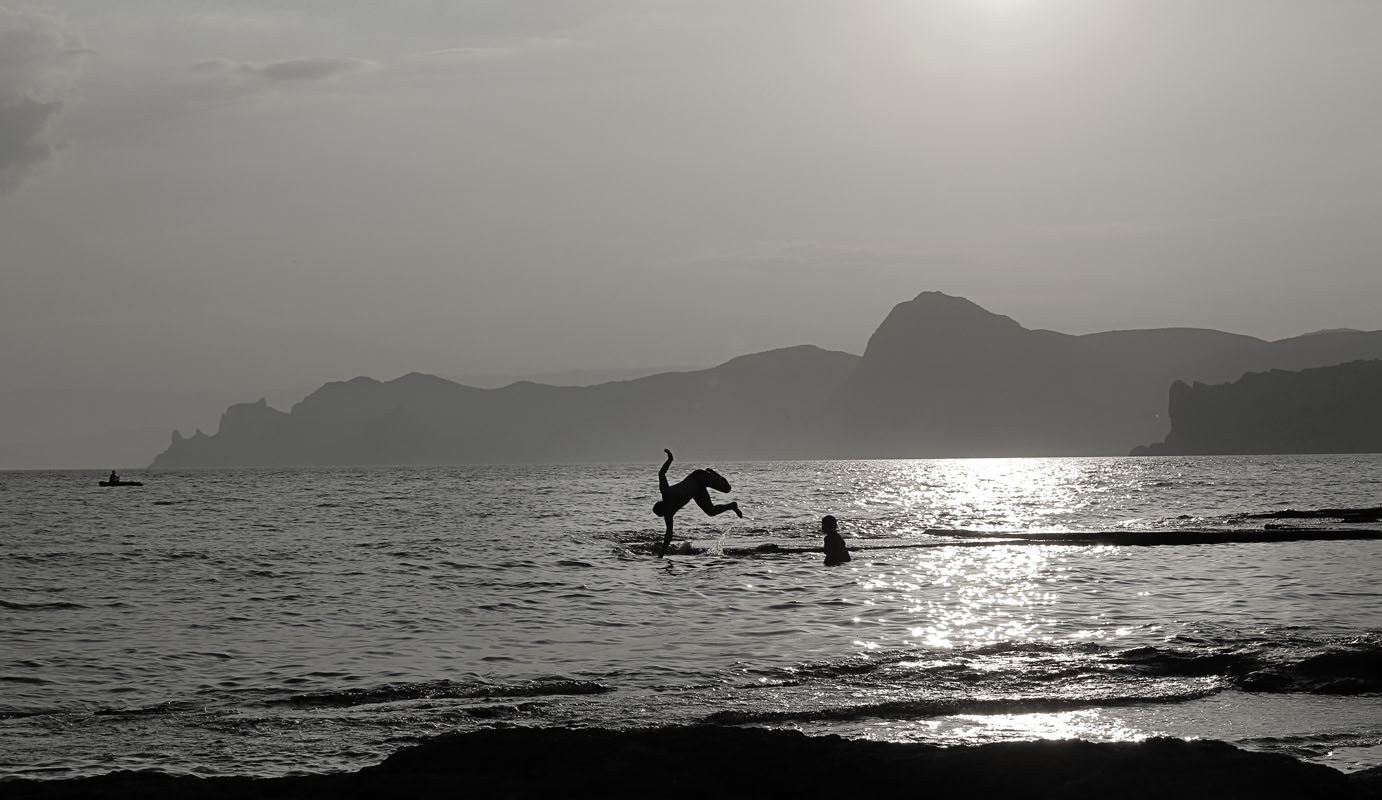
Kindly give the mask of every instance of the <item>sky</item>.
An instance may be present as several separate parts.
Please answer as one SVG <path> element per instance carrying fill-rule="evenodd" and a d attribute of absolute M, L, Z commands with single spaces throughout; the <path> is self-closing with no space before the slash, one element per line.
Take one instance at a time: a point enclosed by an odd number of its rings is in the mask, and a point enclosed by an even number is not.
<path fill-rule="evenodd" d="M 1325 328 L 1382 328 L 1382 278 L 1382 4 L 1366 0 L 640 0 L 204 0 L 0 0 L 0 379 L 10 388 L 261 392 L 365 376 L 499 374 L 716 364 L 742 354 L 805 343 L 858 353 L 892 306 L 930 289 L 962 296 L 1028 326 L 1072 333 L 1191 325 L 1277 339 Z"/>

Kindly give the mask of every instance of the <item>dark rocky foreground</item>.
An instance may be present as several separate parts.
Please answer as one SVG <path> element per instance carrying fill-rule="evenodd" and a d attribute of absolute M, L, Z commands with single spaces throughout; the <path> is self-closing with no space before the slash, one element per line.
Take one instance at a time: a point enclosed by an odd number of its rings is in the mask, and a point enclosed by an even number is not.
<path fill-rule="evenodd" d="M 13 780 L 0 783 L 0 795 L 12 800 L 35 798 L 196 798 L 479 797 L 483 798 L 616 797 L 908 797 L 969 798 L 1149 798 L 1180 800 L 1191 798 L 1382 798 L 1382 767 L 1350 775 L 1283 756 L 1243 751 L 1223 742 L 1156 739 L 1141 743 L 1031 742 L 945 748 L 806 736 L 797 732 L 707 726 L 636 731 L 536 729 L 507 729 L 449 735 L 397 752 L 380 765 L 345 774 L 273 778 L 200 778 L 148 772 L 121 772 L 93 778 L 50 781 Z"/>

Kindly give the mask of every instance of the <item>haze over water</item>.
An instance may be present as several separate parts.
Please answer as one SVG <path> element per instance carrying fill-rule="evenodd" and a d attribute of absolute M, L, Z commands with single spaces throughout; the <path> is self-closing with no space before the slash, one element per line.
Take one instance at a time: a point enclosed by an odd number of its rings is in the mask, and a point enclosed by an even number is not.
<path fill-rule="evenodd" d="M 203 774 L 282 774 L 359 768 L 423 736 L 503 724 L 624 727 L 702 722 L 780 726 L 858 737 L 946 744 L 1040 738 L 1135 739 L 1156 735 L 1217 738 L 1351 769 L 1382 764 L 1382 706 L 1376 677 L 1382 654 L 1382 594 L 1374 580 L 1380 541 L 1310 541 L 1149 547 L 991 542 L 937 532 L 1261 530 L 1268 522 L 1240 515 L 1284 509 L 1363 508 L 1381 506 L 1382 456 L 718 463 L 748 517 L 707 517 L 690 505 L 676 517 L 678 554 L 655 560 L 662 522 L 652 515 L 659 453 L 645 464 L 205 471 L 136 475 L 146 486 L 101 490 L 94 472 L 0 473 L 0 686 L 0 775 L 66 776 L 140 767 Z M 831 569 L 820 560 L 819 518 L 837 515 L 855 560 Z M 1348 529 L 1378 526 L 1289 520 L 1290 524 Z M 669 478 L 702 465 L 678 461 Z"/>

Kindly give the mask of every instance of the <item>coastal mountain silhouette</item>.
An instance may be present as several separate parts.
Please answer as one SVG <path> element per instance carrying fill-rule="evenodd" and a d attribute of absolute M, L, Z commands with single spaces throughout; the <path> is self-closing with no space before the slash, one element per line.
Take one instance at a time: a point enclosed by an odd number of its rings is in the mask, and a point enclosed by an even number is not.
<path fill-rule="evenodd" d="M 1175 380 L 1224 382 L 1252 370 L 1305 368 L 1382 355 L 1382 332 L 1343 331 L 1308 335 L 1274 342 L 1208 329 L 1175 328 L 1117 331 L 1080 335 L 1026 329 L 1010 318 L 990 312 L 965 299 L 930 291 L 895 307 L 873 335 L 854 374 L 843 385 L 828 416 L 836 422 L 842 450 L 874 457 L 1051 456 L 1125 454 L 1119 443 L 1160 439 L 1167 431 L 1167 390 Z"/>
<path fill-rule="evenodd" d="M 1250 372 L 1232 383 L 1214 384 L 1176 382 L 1171 386 L 1169 407 L 1172 429 L 1163 442 L 1133 449 L 1133 455 L 1301 454 L 1312 453 L 1382 453 L 1382 360 L 1361 360 L 1333 366 L 1294 371 Z"/>
<path fill-rule="evenodd" d="M 174 436 L 171 445 L 153 461 L 153 468 L 267 465 L 643 461 L 667 442 L 685 441 L 720 460 L 996 456 L 1123 455 L 1136 445 L 1168 435 L 1167 390 L 1176 380 L 1219 384 L 1251 371 L 1327 366 L 1362 358 L 1382 358 L 1382 332 L 1333 331 L 1274 341 L 1204 329 L 1173 328 L 1074 335 L 1028 328 L 964 299 L 936 292 L 925 292 L 895 307 L 873 334 L 862 357 L 805 345 L 743 356 L 709 369 L 666 373 L 584 387 L 563 387 L 521 382 L 497 389 L 480 389 L 417 373 L 386 382 L 362 377 L 323 386 L 285 413 L 260 402 L 230 406 L 215 435 Z"/>
<path fill-rule="evenodd" d="M 385 383 L 365 377 L 324 385 L 285 413 L 260 402 L 234 405 L 224 413 L 217 434 L 185 438 L 175 432 L 171 446 L 154 460 L 153 468 L 305 464 L 468 463 L 637 460 L 646 455 L 648 441 L 696 441 L 698 448 L 725 458 L 755 458 L 767 448 L 780 457 L 807 457 L 813 452 L 809 443 L 792 438 L 817 415 L 822 391 L 831 392 L 852 370 L 858 356 L 810 346 L 800 346 L 739 357 L 711 369 L 668 373 L 586 387 L 557 387 L 523 381 L 498 389 L 477 389 L 416 372 Z"/>

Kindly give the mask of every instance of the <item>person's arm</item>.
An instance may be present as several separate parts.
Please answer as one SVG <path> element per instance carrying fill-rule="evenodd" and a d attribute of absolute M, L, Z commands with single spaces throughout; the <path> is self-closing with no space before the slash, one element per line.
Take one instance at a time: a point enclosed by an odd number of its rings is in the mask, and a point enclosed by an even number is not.
<path fill-rule="evenodd" d="M 658 555 L 659 559 L 664 556 L 672 540 L 673 534 L 673 516 L 669 514 L 664 517 L 665 521 L 666 529 L 665 537 Z"/>
<path fill-rule="evenodd" d="M 665 494 L 669 488 L 666 476 L 667 471 L 673 460 L 673 455 L 669 449 L 663 449 L 667 457 L 659 472 L 659 487 L 661 492 Z M 668 521 L 668 535 L 670 541 L 670 528 L 671 524 L 669 516 Z"/>

